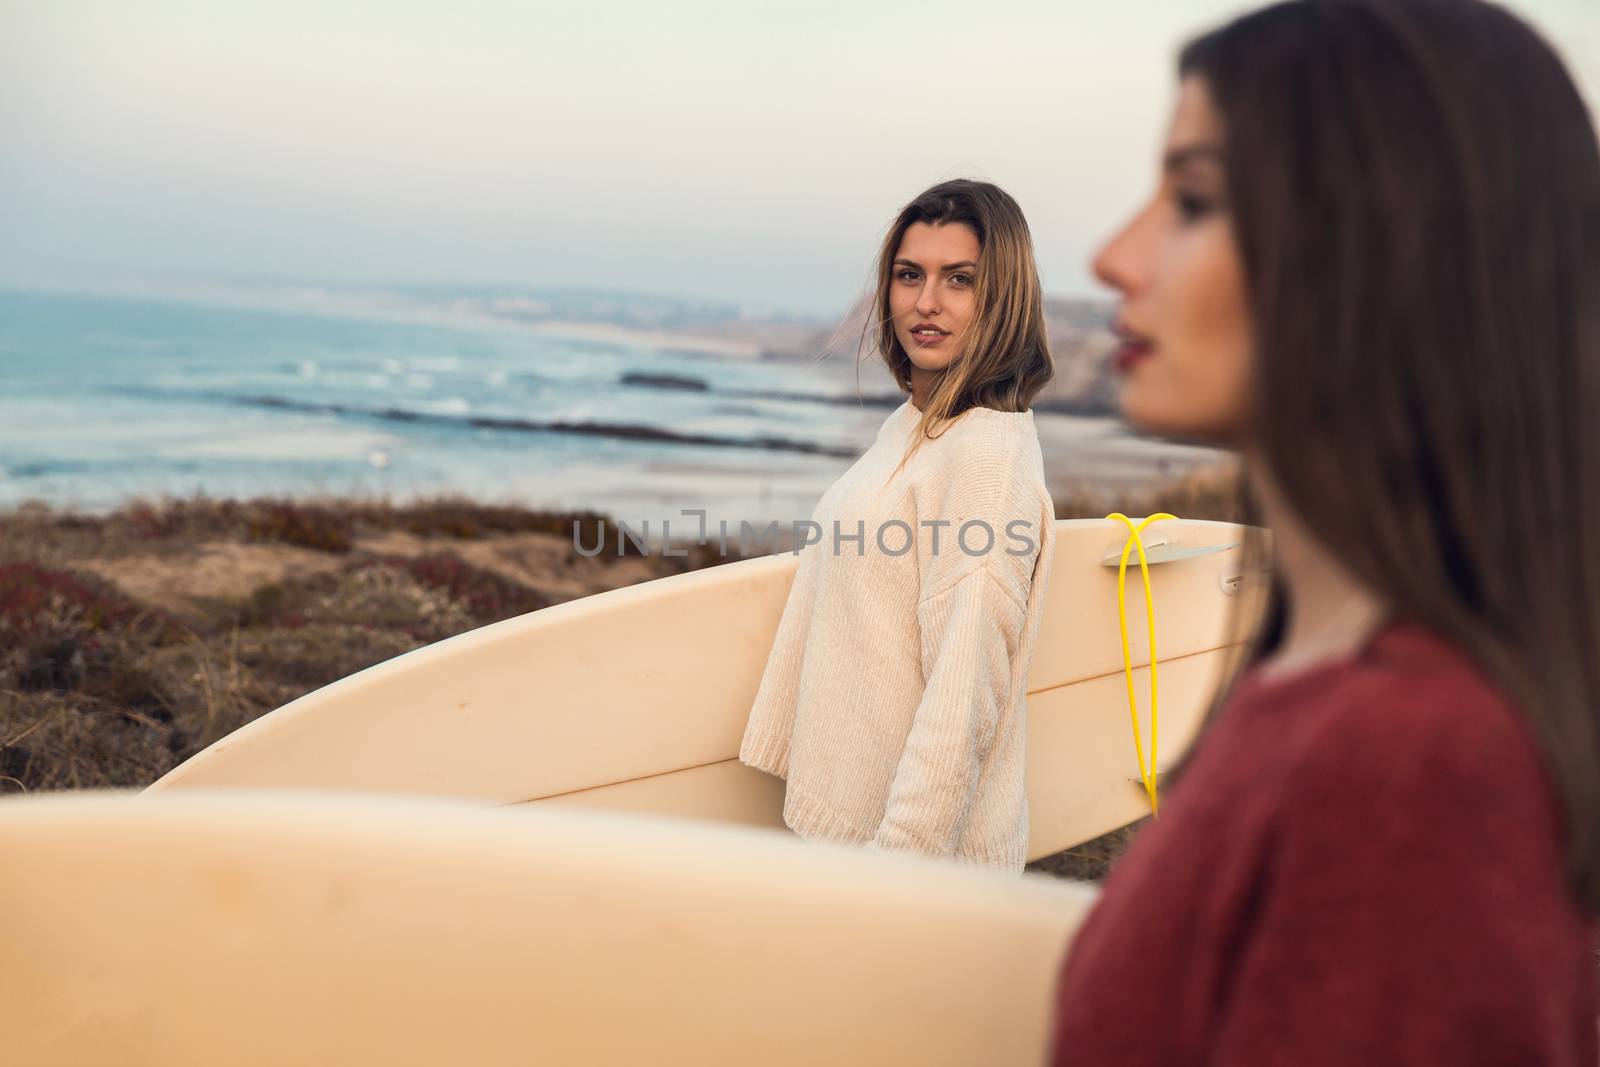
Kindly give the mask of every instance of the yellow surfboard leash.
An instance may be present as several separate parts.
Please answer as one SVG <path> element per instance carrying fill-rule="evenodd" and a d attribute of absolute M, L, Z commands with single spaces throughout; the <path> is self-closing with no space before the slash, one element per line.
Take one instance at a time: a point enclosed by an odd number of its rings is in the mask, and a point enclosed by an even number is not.
<path fill-rule="evenodd" d="M 1165 513 L 1152 514 L 1136 525 L 1125 515 L 1119 512 L 1107 516 L 1108 521 L 1120 521 L 1129 530 L 1129 537 L 1123 549 L 1118 571 L 1118 605 L 1124 667 L 1135 746 L 1141 775 L 1152 813 L 1159 814 L 1159 798 L 1156 775 L 1158 748 L 1158 663 L 1155 614 L 1147 559 L 1142 538 L 1143 531 L 1152 523 L 1163 520 L 1175 520 L 1176 516 Z M 1150 678 L 1150 756 L 1148 766 L 1145 760 L 1134 683 L 1126 604 L 1126 574 L 1130 553 L 1137 549 L 1146 602 L 1149 634 Z"/>

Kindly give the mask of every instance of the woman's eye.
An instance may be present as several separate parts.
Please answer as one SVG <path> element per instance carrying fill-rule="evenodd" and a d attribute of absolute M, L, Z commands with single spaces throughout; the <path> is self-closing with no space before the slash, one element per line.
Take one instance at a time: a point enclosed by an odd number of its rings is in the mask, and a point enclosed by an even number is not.
<path fill-rule="evenodd" d="M 909 269 L 900 271 L 897 276 L 900 281 L 905 282 L 916 282 L 919 277 L 917 272 Z"/>
<path fill-rule="evenodd" d="M 1187 222 L 1195 221 L 1208 215 L 1214 208 L 1213 203 L 1207 199 L 1193 194 L 1180 192 L 1175 194 L 1175 200 L 1180 216 Z"/>
<path fill-rule="evenodd" d="M 972 284 L 972 278 L 969 274 L 958 273 L 950 275 L 950 280 L 955 284 L 959 286 L 966 286 Z"/>

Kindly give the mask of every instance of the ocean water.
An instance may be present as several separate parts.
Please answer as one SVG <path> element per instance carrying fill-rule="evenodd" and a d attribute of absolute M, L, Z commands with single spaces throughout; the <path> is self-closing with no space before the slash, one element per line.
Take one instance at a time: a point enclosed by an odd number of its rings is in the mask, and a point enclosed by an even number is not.
<path fill-rule="evenodd" d="M 0 290 L 0 508 L 36 498 L 57 506 L 100 511 L 135 497 L 362 495 L 402 499 L 445 492 L 532 506 L 597 508 L 635 521 L 676 517 L 680 508 L 706 508 L 713 518 L 804 519 L 818 496 L 866 445 L 890 409 L 857 403 L 856 369 L 849 357 L 822 363 L 764 361 L 607 341 L 563 338 L 512 326 L 414 324 L 143 300 Z M 704 382 L 704 391 L 622 384 L 628 374 L 665 375 Z M 884 396 L 894 390 L 882 368 L 861 368 L 862 392 Z"/>
<path fill-rule="evenodd" d="M 866 448 L 900 396 L 882 365 L 845 356 L 823 361 L 767 361 L 665 346 L 641 335 L 622 340 L 564 337 L 512 324 L 427 322 L 0 289 L 0 509 L 33 500 L 89 512 L 166 496 L 362 496 L 402 500 L 445 493 L 534 507 L 597 509 L 657 533 L 666 519 L 678 535 L 690 524 L 682 509 L 705 509 L 709 519 L 796 522 L 808 518 L 821 492 Z M 1035 413 L 1051 486 L 1142 487 L 1216 458 L 1216 453 L 1137 437 L 1113 419 Z M 638 374 L 699 382 L 703 389 L 667 388 L 625 382 Z"/>

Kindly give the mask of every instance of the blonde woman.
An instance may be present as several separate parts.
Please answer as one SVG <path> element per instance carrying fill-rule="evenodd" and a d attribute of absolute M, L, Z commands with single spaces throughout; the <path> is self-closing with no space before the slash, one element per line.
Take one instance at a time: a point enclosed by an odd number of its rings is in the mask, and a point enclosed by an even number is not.
<path fill-rule="evenodd" d="M 891 227 L 880 251 L 876 290 L 876 348 L 908 400 L 886 418 L 872 446 L 822 496 L 811 518 L 820 540 L 805 546 L 743 739 L 741 761 L 786 780 L 784 822 L 800 836 L 924 853 L 1018 872 L 1024 867 L 1029 836 L 1025 784 L 1025 689 L 1052 555 L 1054 514 L 1030 403 L 1053 376 L 1031 236 L 1013 198 L 989 183 L 959 180 L 938 184 L 905 206 Z"/>

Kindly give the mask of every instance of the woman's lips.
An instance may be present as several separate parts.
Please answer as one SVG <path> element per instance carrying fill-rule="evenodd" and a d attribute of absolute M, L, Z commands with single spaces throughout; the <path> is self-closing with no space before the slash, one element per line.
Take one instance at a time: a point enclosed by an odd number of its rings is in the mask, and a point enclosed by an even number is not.
<path fill-rule="evenodd" d="M 1119 316 L 1112 328 L 1119 344 L 1112 357 L 1112 367 L 1115 373 L 1124 375 L 1129 373 L 1153 353 L 1154 345 L 1150 339 L 1136 330 L 1124 319 Z"/>
<path fill-rule="evenodd" d="M 1149 341 L 1125 339 L 1113 354 L 1113 368 L 1116 373 L 1124 375 L 1130 373 L 1132 369 L 1150 357 L 1154 348 Z"/>
<path fill-rule="evenodd" d="M 910 335 L 920 347 L 927 347 L 940 344 L 949 337 L 948 333 L 936 330 L 913 330 Z"/>

